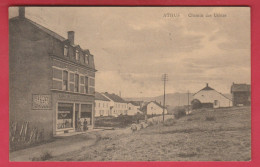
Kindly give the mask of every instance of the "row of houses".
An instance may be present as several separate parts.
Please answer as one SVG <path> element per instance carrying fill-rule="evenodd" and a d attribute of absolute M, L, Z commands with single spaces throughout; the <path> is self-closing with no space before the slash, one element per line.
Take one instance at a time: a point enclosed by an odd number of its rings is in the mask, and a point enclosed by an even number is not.
<path fill-rule="evenodd" d="M 134 115 L 138 113 L 150 115 L 159 115 L 163 113 L 163 106 L 159 103 L 155 101 L 145 102 L 138 103 L 133 101 L 126 101 L 118 95 L 114 94 L 110 94 L 106 92 L 105 93 L 101 93 L 95 92 L 95 116 L 109 116 L 130 115 Z M 206 86 L 194 94 L 193 95 L 191 103 L 195 102 L 199 102 L 201 105 L 201 107 L 212 108 L 230 107 L 235 106 L 247 106 L 251 104 L 251 86 L 247 84 L 237 84 L 233 83 L 231 87 L 231 92 L 232 96 L 225 95 L 210 87 L 207 82 Z M 166 114 L 168 113 L 167 108 L 165 108 L 164 113 Z"/>
<path fill-rule="evenodd" d="M 142 114 L 154 115 L 158 115 L 163 113 L 163 106 L 157 102 L 155 101 L 148 102 L 144 103 L 143 102 L 139 103 L 134 101 L 127 101 L 115 94 L 111 94 L 107 92 L 103 93 L 96 92 L 95 95 L 95 115 L 96 117 L 101 116 L 114 116 L 116 117 L 120 115 L 135 115 L 139 113 Z M 165 108 L 165 113 L 166 115 L 167 111 Z"/>

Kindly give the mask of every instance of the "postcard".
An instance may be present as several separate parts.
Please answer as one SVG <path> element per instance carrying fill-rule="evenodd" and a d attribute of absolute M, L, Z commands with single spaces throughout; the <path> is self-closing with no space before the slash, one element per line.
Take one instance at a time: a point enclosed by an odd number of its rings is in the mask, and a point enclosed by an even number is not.
<path fill-rule="evenodd" d="M 9 158 L 11 162 L 44 161 L 197 161 L 251 161 L 251 52 L 250 7 L 125 7 L 63 7 L 17 6 L 9 8 L 9 120 Z"/>

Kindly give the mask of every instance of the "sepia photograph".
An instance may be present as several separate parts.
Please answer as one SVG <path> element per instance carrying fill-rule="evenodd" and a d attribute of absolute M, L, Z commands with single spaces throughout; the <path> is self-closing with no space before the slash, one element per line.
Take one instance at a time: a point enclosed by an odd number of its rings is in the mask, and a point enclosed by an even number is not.
<path fill-rule="evenodd" d="M 9 158 L 10 162 L 55 161 L 92 161 L 96 162 L 121 161 L 251 161 L 251 46 L 250 7 L 211 7 L 137 6 L 128 7 L 118 6 L 84 6 L 79 7 L 59 6 L 54 7 L 28 6 L 14 6 L 9 8 Z"/>

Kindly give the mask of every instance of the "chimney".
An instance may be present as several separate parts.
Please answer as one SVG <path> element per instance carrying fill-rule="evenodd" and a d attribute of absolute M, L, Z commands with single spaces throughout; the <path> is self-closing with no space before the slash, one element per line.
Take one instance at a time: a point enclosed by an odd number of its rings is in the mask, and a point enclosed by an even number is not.
<path fill-rule="evenodd" d="M 208 83 L 206 83 L 206 87 L 208 87 Z"/>
<path fill-rule="evenodd" d="M 73 31 L 68 31 L 68 40 L 69 40 L 71 45 L 74 45 L 74 36 L 75 32 Z"/>
<path fill-rule="evenodd" d="M 19 17 L 21 18 L 25 18 L 25 7 L 19 7 Z"/>

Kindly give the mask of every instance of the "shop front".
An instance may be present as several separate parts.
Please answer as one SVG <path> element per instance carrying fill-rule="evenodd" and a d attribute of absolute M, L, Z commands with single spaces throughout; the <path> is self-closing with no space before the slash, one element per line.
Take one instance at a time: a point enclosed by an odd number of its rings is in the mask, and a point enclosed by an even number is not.
<path fill-rule="evenodd" d="M 89 129 L 93 128 L 92 111 L 93 107 L 91 103 L 80 103 L 62 102 L 58 102 L 57 104 L 56 117 L 56 135 L 61 134 L 72 132 L 78 132 L 85 131 Z"/>

